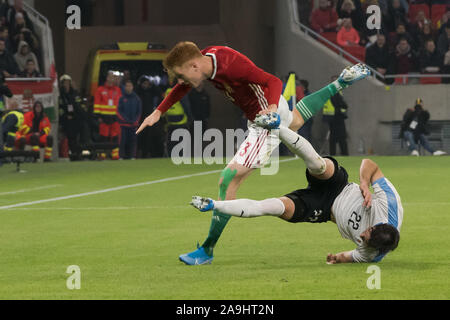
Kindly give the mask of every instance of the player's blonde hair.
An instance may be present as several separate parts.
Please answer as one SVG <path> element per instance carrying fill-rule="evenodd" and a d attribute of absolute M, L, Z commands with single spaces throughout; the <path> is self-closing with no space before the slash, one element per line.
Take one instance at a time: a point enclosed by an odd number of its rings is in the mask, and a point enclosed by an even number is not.
<path fill-rule="evenodd" d="M 182 41 L 184 42 L 180 42 L 173 47 L 163 61 L 163 65 L 168 73 L 170 78 L 174 80 L 173 68 L 182 66 L 185 63 L 192 59 L 202 57 L 202 53 L 196 44 L 192 42 L 186 41 Z"/>

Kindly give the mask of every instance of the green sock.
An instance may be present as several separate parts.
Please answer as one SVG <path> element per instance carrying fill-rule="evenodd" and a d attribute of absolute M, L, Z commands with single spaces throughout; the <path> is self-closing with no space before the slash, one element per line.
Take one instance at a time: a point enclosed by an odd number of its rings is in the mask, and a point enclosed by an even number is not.
<path fill-rule="evenodd" d="M 305 122 L 311 118 L 319 111 L 323 108 L 326 102 L 333 96 L 341 90 L 345 88 L 346 86 L 338 81 L 335 81 L 327 86 L 305 97 L 299 102 L 297 103 L 296 107 L 302 116 Z"/>
<path fill-rule="evenodd" d="M 214 210 L 211 222 L 209 233 L 207 238 L 202 245 L 208 255 L 212 256 L 214 248 L 224 229 L 231 217 L 230 215 L 223 214 L 216 210 Z M 231 169 L 227 168 L 222 172 L 221 178 L 223 179 L 220 185 L 219 192 L 219 200 L 226 200 L 226 193 L 229 185 L 237 173 L 237 170 L 232 171 Z"/>

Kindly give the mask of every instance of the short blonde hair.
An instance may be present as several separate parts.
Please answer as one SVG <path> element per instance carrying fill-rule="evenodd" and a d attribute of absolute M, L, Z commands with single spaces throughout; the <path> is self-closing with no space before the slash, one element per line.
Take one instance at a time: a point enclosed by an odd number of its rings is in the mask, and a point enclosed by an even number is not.
<path fill-rule="evenodd" d="M 182 41 L 184 42 L 180 42 L 173 47 L 163 61 L 163 65 L 166 70 L 169 74 L 169 78 L 175 78 L 172 71 L 174 67 L 179 67 L 190 60 L 201 57 L 203 56 L 200 50 L 196 44 L 192 42 L 186 41 Z"/>

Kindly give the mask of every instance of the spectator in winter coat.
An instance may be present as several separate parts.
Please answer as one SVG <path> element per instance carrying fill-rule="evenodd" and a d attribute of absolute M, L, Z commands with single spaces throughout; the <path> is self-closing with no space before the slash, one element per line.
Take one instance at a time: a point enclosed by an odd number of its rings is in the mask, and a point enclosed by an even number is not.
<path fill-rule="evenodd" d="M 333 7 L 329 5 L 328 0 L 319 0 L 319 8 L 312 11 L 311 18 L 311 28 L 315 31 L 320 33 L 325 32 L 336 32 L 338 16 L 336 12 Z"/>
<path fill-rule="evenodd" d="M 430 40 L 426 42 L 426 46 L 420 57 L 420 69 L 422 73 L 439 73 L 442 66 L 443 59 L 442 58 L 439 54 L 436 48 L 435 44 L 433 40 Z"/>
<path fill-rule="evenodd" d="M 30 48 L 27 42 L 23 41 L 22 40 L 19 44 L 18 50 L 14 57 L 20 71 L 22 72 L 26 69 L 28 60 L 33 60 L 35 67 L 36 71 L 38 72 L 40 71 L 37 58 L 33 52 L 31 52 Z"/>
<path fill-rule="evenodd" d="M 337 43 L 341 46 L 343 47 L 348 46 L 355 46 L 359 45 L 360 39 L 360 37 L 357 31 L 353 28 L 352 24 L 352 20 L 350 18 L 346 18 L 344 19 L 343 20 L 343 25 L 342 27 L 339 31 L 337 35 Z"/>

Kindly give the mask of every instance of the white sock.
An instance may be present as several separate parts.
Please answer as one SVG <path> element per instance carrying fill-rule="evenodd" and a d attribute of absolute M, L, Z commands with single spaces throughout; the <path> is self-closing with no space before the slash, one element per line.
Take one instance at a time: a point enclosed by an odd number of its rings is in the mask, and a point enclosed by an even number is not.
<path fill-rule="evenodd" d="M 285 208 L 284 204 L 281 200 L 276 198 L 259 201 L 246 199 L 231 200 L 225 201 L 214 201 L 214 209 L 216 209 L 220 212 L 226 214 L 239 217 L 248 218 L 263 216 L 281 216 L 285 212 Z"/>
<path fill-rule="evenodd" d="M 288 128 L 280 126 L 279 133 L 280 140 L 295 154 L 302 158 L 304 161 L 311 174 L 319 175 L 324 173 L 326 169 L 326 163 L 324 159 L 318 154 L 310 143 L 304 138 Z"/>

